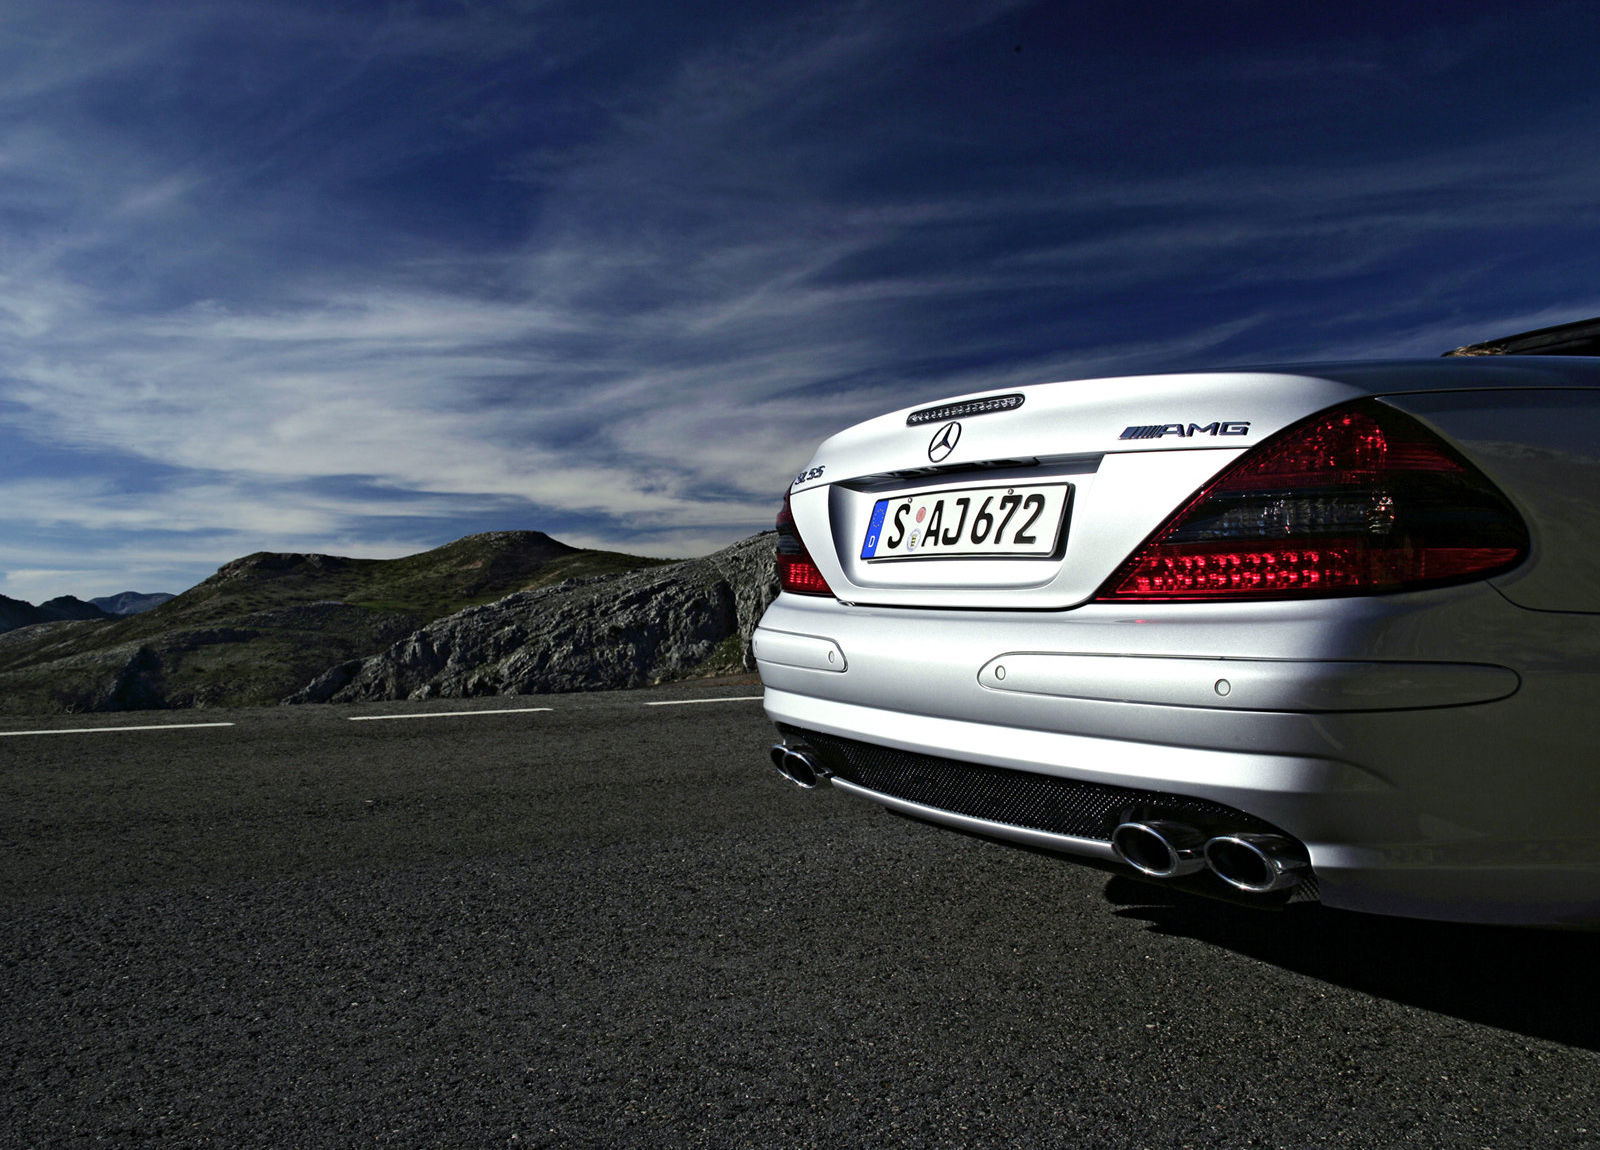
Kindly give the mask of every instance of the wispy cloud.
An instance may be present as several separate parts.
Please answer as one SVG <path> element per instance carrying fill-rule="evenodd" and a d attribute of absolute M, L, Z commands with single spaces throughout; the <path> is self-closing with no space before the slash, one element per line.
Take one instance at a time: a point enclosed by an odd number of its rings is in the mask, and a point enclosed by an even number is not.
<path fill-rule="evenodd" d="M 218 2 L 208 5 L 12 4 L 0 20 L 0 425 L 17 449 L 0 467 L 0 592 L 123 591 L 139 572 L 190 583 L 233 555 L 257 549 L 403 554 L 479 529 L 526 525 L 584 544 L 690 555 L 769 525 L 777 496 L 820 438 L 862 417 L 936 396 L 1045 379 L 1328 355 L 1430 354 L 1484 335 L 1600 311 L 1587 262 L 1543 263 L 1593 231 L 1597 108 L 1585 95 L 1530 97 L 1519 116 L 1464 133 L 1475 66 L 1500 47 L 1494 19 L 1474 18 L 1454 40 L 1427 25 L 1366 38 L 1305 27 L 1304 40 L 1237 35 L 1206 53 L 1130 35 L 1105 20 L 1063 30 L 1044 7 L 1013 4 L 822 4 L 691 19 L 643 5 L 466 5 L 451 11 Z M 1427 117 L 1456 98 L 1466 109 L 1432 136 L 1391 125 L 1393 92 L 1421 82 Z M 1208 136 L 1185 137 L 1209 107 L 1229 117 Z"/>

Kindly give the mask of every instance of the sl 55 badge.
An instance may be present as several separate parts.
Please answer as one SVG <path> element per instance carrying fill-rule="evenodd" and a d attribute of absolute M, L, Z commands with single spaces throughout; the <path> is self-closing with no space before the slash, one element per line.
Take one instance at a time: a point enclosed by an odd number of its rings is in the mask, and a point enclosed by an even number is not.
<path fill-rule="evenodd" d="M 1175 423 L 1158 425 L 1129 426 L 1119 435 L 1119 440 L 1160 438 L 1170 435 L 1188 438 L 1198 435 L 1223 436 L 1245 436 L 1249 434 L 1250 421 L 1214 421 L 1207 425 Z"/>

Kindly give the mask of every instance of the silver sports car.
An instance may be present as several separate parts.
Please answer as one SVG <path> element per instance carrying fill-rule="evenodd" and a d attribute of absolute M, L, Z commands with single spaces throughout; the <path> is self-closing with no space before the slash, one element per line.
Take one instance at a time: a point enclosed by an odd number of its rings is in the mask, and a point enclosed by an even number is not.
<path fill-rule="evenodd" d="M 767 712 L 782 735 L 772 761 L 803 788 L 828 783 L 918 819 L 1074 856 L 1104 867 L 1263 905 L 1320 899 L 1326 906 L 1453 921 L 1600 926 L 1600 358 L 1488 355 L 1061 382 L 961 397 L 875 418 L 827 439 L 792 484 L 778 520 L 781 592 L 754 635 Z"/>

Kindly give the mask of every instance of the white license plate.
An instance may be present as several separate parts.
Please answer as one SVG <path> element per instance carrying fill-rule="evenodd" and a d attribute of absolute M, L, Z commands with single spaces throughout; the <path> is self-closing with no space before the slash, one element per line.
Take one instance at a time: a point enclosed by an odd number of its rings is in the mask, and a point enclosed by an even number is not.
<path fill-rule="evenodd" d="M 1047 557 L 1055 554 L 1059 544 L 1071 485 L 1066 483 L 1017 486 L 989 486 L 928 491 L 877 500 L 862 544 L 861 559 L 873 561 L 941 557 Z"/>

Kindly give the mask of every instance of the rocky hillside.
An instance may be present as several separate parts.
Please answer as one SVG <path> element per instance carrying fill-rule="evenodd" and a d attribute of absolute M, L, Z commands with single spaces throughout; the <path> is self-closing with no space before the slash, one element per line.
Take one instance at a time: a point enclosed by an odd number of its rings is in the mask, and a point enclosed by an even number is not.
<path fill-rule="evenodd" d="M 335 666 L 286 701 L 291 703 L 530 694 L 632 687 L 672 678 L 754 669 L 748 641 L 763 611 L 776 593 L 772 534 L 757 535 L 707 557 L 644 570 L 572 580 L 524 592 L 435 621 L 369 657 Z"/>
<path fill-rule="evenodd" d="M 364 560 L 325 555 L 258 553 L 227 564 L 208 580 L 151 610 L 125 618 L 35 623 L 0 634 L 0 714 L 246 705 L 340 700 L 585 690 L 747 669 L 749 634 L 773 593 L 772 534 L 752 538 L 707 558 L 675 562 L 573 548 L 536 531 L 474 535 L 429 552 L 394 560 Z"/>
<path fill-rule="evenodd" d="M 332 666 L 375 653 L 435 619 L 522 590 L 663 564 L 661 560 L 574 548 L 538 532 L 499 532 L 472 536 L 427 552 L 395 560 L 371 560 L 312 554 L 257 553 L 226 564 L 215 575 L 166 603 L 128 618 L 36 624 L 0 634 L 0 711 L 12 713 L 278 703 Z"/>

